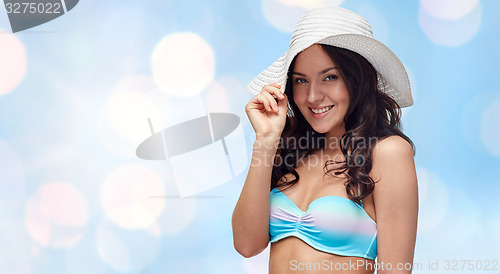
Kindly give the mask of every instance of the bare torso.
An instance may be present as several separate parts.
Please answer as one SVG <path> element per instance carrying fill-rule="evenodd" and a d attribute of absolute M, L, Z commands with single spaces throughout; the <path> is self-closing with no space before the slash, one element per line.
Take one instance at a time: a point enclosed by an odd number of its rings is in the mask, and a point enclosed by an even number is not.
<path fill-rule="evenodd" d="M 320 251 L 315 249 L 296 237 L 288 237 L 276 242 L 272 243 L 270 250 L 269 273 L 274 274 L 303 272 L 308 273 L 370 273 L 374 273 L 374 260 L 357 257 L 351 257 L 336 255 Z M 282 187 L 278 188 L 293 201 L 301 210 L 306 211 L 310 203 L 319 197 L 328 196 L 340 196 L 348 198 L 344 183 L 347 178 L 339 176 L 333 177 L 325 175 L 323 169 L 324 163 L 328 158 L 324 158 L 319 162 L 319 156 L 313 156 L 308 159 L 304 159 L 303 164 L 298 166 L 296 169 L 300 177 L 298 182 L 291 188 Z M 364 209 L 371 218 L 376 221 L 374 204 L 372 194 L 363 199 Z M 286 180 L 290 180 L 294 177 L 290 174 L 285 175 Z"/>

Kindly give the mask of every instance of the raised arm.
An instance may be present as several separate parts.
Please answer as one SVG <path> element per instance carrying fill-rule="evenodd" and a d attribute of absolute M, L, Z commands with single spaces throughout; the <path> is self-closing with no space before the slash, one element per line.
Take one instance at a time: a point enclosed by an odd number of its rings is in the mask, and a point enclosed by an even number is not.
<path fill-rule="evenodd" d="M 242 255 L 248 258 L 256 255 L 263 251 L 267 246 L 269 241 L 269 234 L 268 230 L 269 226 L 270 204 L 270 185 L 272 168 L 277 145 L 275 140 L 269 139 L 257 139 L 254 145 L 251 164 L 246 180 L 233 213 L 232 219 L 233 237 L 235 249 Z"/>
<path fill-rule="evenodd" d="M 416 239 L 418 211 L 418 191 L 417 180 L 412 148 L 408 142 L 399 136 L 390 136 L 379 142 L 373 149 L 373 165 L 370 174 L 377 183 L 373 192 L 377 222 L 377 249 L 379 269 L 378 274 L 393 273 L 412 273 L 408 269 L 413 263 L 414 251 Z"/>
<path fill-rule="evenodd" d="M 255 130 L 257 136 L 253 148 L 251 163 L 246 179 L 232 216 L 233 241 L 236 251 L 247 258 L 257 255 L 267 247 L 269 240 L 270 191 L 271 177 L 274 160 L 282 131 L 286 120 L 287 104 L 286 96 L 279 91 L 280 86 L 276 84 L 272 84 L 264 87 L 262 92 L 254 97 L 246 106 L 246 111 L 251 123 Z M 277 97 L 278 103 L 273 99 L 273 94 Z"/>

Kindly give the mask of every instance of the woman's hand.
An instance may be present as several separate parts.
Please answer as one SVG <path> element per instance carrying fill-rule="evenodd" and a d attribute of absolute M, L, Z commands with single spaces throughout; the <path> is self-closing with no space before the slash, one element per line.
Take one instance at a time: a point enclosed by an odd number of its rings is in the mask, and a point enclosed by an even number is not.
<path fill-rule="evenodd" d="M 256 133 L 257 137 L 280 137 L 285 125 L 288 99 L 286 95 L 280 91 L 281 85 L 274 83 L 263 87 L 261 92 L 252 98 L 245 108 L 248 117 Z M 277 103 L 273 95 L 278 99 Z"/>

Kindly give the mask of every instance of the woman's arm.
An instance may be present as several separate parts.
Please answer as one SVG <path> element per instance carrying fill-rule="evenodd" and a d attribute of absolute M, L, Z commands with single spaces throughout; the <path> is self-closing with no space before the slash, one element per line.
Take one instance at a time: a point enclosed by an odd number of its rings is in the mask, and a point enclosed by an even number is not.
<path fill-rule="evenodd" d="M 374 147 L 372 156 L 373 164 L 370 174 L 376 183 L 373 193 L 377 223 L 377 251 L 378 255 L 377 262 L 380 266 L 379 274 L 388 273 L 411 273 L 410 267 L 413 263 L 414 251 L 416 239 L 418 211 L 418 191 L 417 180 L 412 148 L 410 144 L 400 136 L 391 136 L 382 140 Z M 388 270 L 389 263 L 393 270 Z"/>
<path fill-rule="evenodd" d="M 254 144 L 251 163 L 247 177 L 232 216 L 233 240 L 236 251 L 247 258 L 257 255 L 265 249 L 269 242 L 270 191 L 270 186 L 272 170 L 276 151 L 279 144 L 279 137 L 257 137 Z"/>

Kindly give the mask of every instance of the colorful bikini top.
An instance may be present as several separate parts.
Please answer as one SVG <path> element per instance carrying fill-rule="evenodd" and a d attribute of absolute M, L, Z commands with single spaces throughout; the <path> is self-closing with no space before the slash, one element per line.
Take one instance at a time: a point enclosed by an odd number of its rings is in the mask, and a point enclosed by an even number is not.
<path fill-rule="evenodd" d="M 366 212 L 362 206 L 347 198 L 339 196 L 327 196 L 321 197 L 311 202 L 306 212 L 301 210 L 298 206 L 277 188 L 272 188 L 270 195 L 270 223 L 269 227 L 270 243 L 275 242 L 287 237 L 293 236 L 299 238 L 312 247 L 318 250 L 329 253 L 338 255 L 360 257 L 374 260 L 377 256 L 377 233 L 376 224 Z"/>

